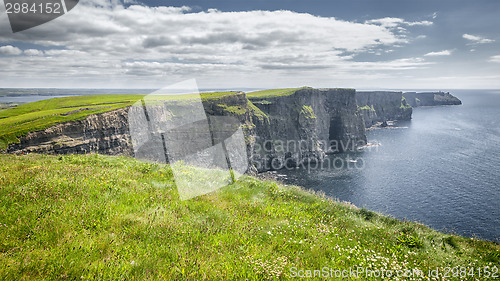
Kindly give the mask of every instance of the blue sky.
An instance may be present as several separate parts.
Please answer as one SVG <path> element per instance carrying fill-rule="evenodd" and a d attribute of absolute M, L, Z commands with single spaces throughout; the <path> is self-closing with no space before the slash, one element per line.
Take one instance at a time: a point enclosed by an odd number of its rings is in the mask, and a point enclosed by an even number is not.
<path fill-rule="evenodd" d="M 350 87 L 360 89 L 421 89 L 500 88 L 500 1 L 375 1 L 371 0 L 329 1 L 258 0 L 248 1 L 233 0 L 219 1 L 152 1 L 84 0 L 68 14 L 46 24 L 16 34 L 12 33 L 3 5 L 0 5 L 0 87 L 139 88 L 158 88 L 195 77 L 201 88 L 271 88 L 300 86 L 327 87 Z"/>

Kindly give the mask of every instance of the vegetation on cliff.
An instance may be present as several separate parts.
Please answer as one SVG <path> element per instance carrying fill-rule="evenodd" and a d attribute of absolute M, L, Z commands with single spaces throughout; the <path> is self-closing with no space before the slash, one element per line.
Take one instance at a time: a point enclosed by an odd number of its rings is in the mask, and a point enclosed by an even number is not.
<path fill-rule="evenodd" d="M 5 149 L 9 144 L 18 142 L 20 137 L 32 131 L 36 131 L 45 129 L 57 124 L 69 121 L 85 119 L 88 115 L 101 113 L 132 105 L 136 101 L 142 97 L 133 95 L 108 95 L 106 96 L 86 96 L 68 97 L 44 100 L 26 104 L 0 112 L 0 149 Z"/>
<path fill-rule="evenodd" d="M 308 119 L 312 118 L 315 119 L 316 117 L 313 110 L 311 106 L 303 105 L 302 106 L 301 110 L 299 114 L 304 117 Z"/>
<path fill-rule="evenodd" d="M 50 99 L 24 104 L 17 107 L 0 111 L 0 150 L 6 149 L 9 144 L 19 142 L 19 137 L 25 136 L 29 132 L 42 130 L 60 123 L 85 119 L 89 115 L 102 113 L 130 106 L 145 96 L 143 95 L 88 95 L 86 96 L 76 96 Z M 201 96 L 202 99 L 217 98 L 237 93 L 238 92 L 215 92 L 211 93 L 194 94 L 178 95 L 155 95 L 154 99 L 159 101 L 172 100 L 187 100 L 196 98 Z"/>
<path fill-rule="evenodd" d="M 91 279 L 110 280 L 134 279 L 139 280 L 261 280 L 281 278 L 288 279 L 300 270 L 320 270 L 325 267 L 335 270 L 348 270 L 352 268 L 406 270 L 421 269 L 427 275 L 427 270 L 439 267 L 463 267 L 472 268 L 499 267 L 500 245 L 489 242 L 440 233 L 418 223 L 404 222 L 333 200 L 293 187 L 245 176 L 235 183 L 210 194 L 187 201 L 179 201 L 172 173 L 168 165 L 144 163 L 129 158 L 94 155 L 47 156 L 30 154 L 22 156 L 0 154 L 0 276 L 8 280 L 87 280 Z M 447 279 L 475 279 L 467 274 L 464 278 Z"/>
<path fill-rule="evenodd" d="M 360 106 L 358 104 L 358 110 L 366 110 L 370 111 L 375 112 L 375 110 L 373 106 L 374 105 L 368 106 L 370 105 Z"/>
<path fill-rule="evenodd" d="M 247 93 L 247 97 L 251 99 L 254 98 L 261 98 L 274 97 L 291 95 L 295 93 L 297 91 L 301 89 L 307 88 L 309 87 L 301 87 L 299 88 L 292 88 L 278 89 L 274 89 L 264 90 Z"/>

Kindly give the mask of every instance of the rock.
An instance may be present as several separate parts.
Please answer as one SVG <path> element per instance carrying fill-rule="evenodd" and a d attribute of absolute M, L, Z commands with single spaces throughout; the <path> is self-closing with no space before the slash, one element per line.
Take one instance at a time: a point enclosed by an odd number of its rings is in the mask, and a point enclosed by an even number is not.
<path fill-rule="evenodd" d="M 113 155 L 132 155 L 132 150 L 130 144 L 130 136 L 128 128 L 127 112 L 127 108 L 120 109 L 100 114 L 91 115 L 83 120 L 58 124 L 41 131 L 30 132 L 24 137 L 20 138 L 20 143 L 10 145 L 6 150 L 10 153 L 28 153 L 65 154 L 99 153 Z"/>
<path fill-rule="evenodd" d="M 391 120 L 409 120 L 411 116 L 411 108 L 404 99 L 401 92 L 357 92 L 353 89 L 321 89 L 303 88 L 291 94 L 250 98 L 241 92 L 219 97 L 202 99 L 202 105 L 208 121 L 194 123 L 184 128 L 180 128 L 176 134 L 159 134 L 146 145 L 134 151 L 133 140 L 130 133 L 130 126 L 135 120 L 129 120 L 129 112 L 138 108 L 128 107 L 100 114 L 91 115 L 83 120 L 62 123 L 41 131 L 31 132 L 20 139 L 20 143 L 10 145 L 6 151 L 10 153 L 46 153 L 50 154 L 95 153 L 133 156 L 163 162 L 168 162 L 167 153 L 176 153 L 182 156 L 204 149 L 222 141 L 239 129 L 242 129 L 248 159 L 238 159 L 242 161 L 248 161 L 248 172 L 253 173 L 279 169 L 285 167 L 290 168 L 323 161 L 326 153 L 335 153 L 355 150 L 366 145 L 365 126 L 369 127 L 378 122 L 383 122 L 387 125 Z M 170 119 L 180 118 L 186 110 L 186 101 L 179 101 L 176 106 L 166 106 L 164 102 L 159 101 L 156 105 L 148 108 L 148 114 L 162 117 L 155 119 L 159 128 Z M 163 141 L 170 141 L 175 151 L 165 151 Z M 446 94 L 443 99 L 451 100 Z M 209 130 L 204 129 L 207 122 Z"/>
<path fill-rule="evenodd" d="M 259 171 L 278 169 L 283 167 L 290 168 L 310 162 L 319 162 L 323 160 L 327 151 L 341 152 L 347 150 L 354 150 L 358 147 L 366 144 L 365 130 L 362 116 L 357 113 L 356 92 L 352 89 L 318 89 L 304 88 L 290 95 L 261 98 L 251 98 L 250 101 L 267 117 L 262 120 L 254 123 L 256 127 L 256 143 L 252 161 Z"/>
<path fill-rule="evenodd" d="M 443 92 L 407 92 L 403 93 L 403 95 L 407 101 L 412 107 L 427 106 L 453 105 L 461 105 L 462 103 L 458 98 L 452 95 L 448 92 Z"/>
<path fill-rule="evenodd" d="M 359 109 L 363 116 L 365 127 L 369 128 L 373 126 L 378 122 L 411 120 L 412 108 L 406 101 L 402 92 L 384 91 L 357 91 L 357 101 Z"/>

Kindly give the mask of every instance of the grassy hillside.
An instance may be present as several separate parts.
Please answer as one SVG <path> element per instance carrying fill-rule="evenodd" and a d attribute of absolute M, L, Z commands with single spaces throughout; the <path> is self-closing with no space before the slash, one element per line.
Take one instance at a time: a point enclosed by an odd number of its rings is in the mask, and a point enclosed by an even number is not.
<path fill-rule="evenodd" d="M 247 280 L 289 279 L 300 270 L 330 268 L 336 271 L 358 266 L 374 269 L 422 269 L 426 275 L 429 268 L 458 266 L 479 268 L 499 266 L 500 246 L 494 243 L 439 233 L 417 223 L 403 222 L 306 192 L 298 188 L 247 177 L 216 192 L 187 201 L 179 201 L 171 171 L 167 165 L 141 163 L 130 158 L 91 155 L 61 156 L 28 155 L 22 156 L 0 155 L 0 279 L 13 280 L 86 280 L 90 279 L 109 280 L 133 279 L 138 280 Z M 473 276 L 466 276 L 461 280 L 473 280 Z"/>
<path fill-rule="evenodd" d="M 70 121 L 81 120 L 92 114 L 97 114 L 129 106 L 145 96 L 143 95 L 88 95 L 84 96 L 69 97 L 49 99 L 31 103 L 24 104 L 17 107 L 0 111 L 0 150 L 6 149 L 9 144 L 19 142 L 19 138 L 31 131 L 36 131 L 45 129 L 57 124 Z M 159 100 L 183 100 L 197 98 L 199 94 L 189 94 L 187 95 L 156 95 L 152 98 Z M 214 98 L 236 93 L 234 92 L 216 92 L 212 93 L 202 93 L 201 98 Z"/>
<path fill-rule="evenodd" d="M 31 131 L 42 130 L 59 123 L 83 119 L 91 114 L 101 113 L 132 105 L 136 101 L 144 96 L 126 95 L 105 95 L 103 96 L 83 96 L 49 99 L 31 103 L 24 104 L 17 107 L 5 110 L 0 112 L 0 149 L 5 149 L 11 143 L 18 142 L 18 138 L 25 135 Z"/>
<path fill-rule="evenodd" d="M 304 87 L 300 88 L 295 88 L 275 89 L 264 90 L 252 92 L 246 94 L 248 98 L 252 99 L 253 98 L 261 98 L 272 97 L 290 95 L 294 93 L 298 90 L 307 87 Z"/>

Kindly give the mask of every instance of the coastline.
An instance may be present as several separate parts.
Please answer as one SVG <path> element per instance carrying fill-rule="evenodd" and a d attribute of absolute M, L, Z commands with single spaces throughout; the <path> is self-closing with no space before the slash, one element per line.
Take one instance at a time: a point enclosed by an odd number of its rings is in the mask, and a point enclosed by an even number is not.
<path fill-rule="evenodd" d="M 95 278 L 108 279 L 215 279 L 223 280 L 246 279 L 293 279 L 294 272 L 330 268 L 337 271 L 356 269 L 404 271 L 418 269 L 426 273 L 440 267 L 437 278 L 446 277 L 446 268 L 499 268 L 500 244 L 437 232 L 421 224 L 399 220 L 331 199 L 320 193 L 313 193 L 294 186 L 285 186 L 275 182 L 244 176 L 235 183 L 209 194 L 186 201 L 179 201 L 170 169 L 167 165 L 144 163 L 125 157 L 94 155 L 51 156 L 32 154 L 23 156 L 0 155 L 3 171 L 0 175 L 1 189 L 0 274 L 8 279 L 26 279 L 35 280 L 48 278 L 89 279 Z"/>

